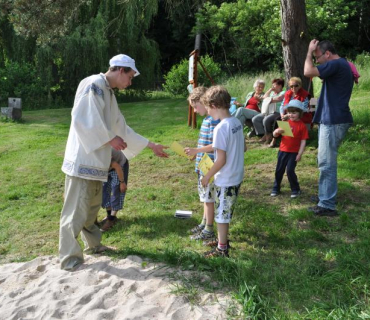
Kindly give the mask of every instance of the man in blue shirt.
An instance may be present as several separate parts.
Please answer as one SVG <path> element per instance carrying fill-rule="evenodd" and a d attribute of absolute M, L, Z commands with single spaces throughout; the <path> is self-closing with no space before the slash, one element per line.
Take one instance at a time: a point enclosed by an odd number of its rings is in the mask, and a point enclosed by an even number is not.
<path fill-rule="evenodd" d="M 335 216 L 339 214 L 335 209 L 337 189 L 337 156 L 339 147 L 353 121 L 349 106 L 349 102 L 351 95 L 354 81 L 350 66 L 346 60 L 338 55 L 332 43 L 326 40 L 320 42 L 315 39 L 310 42 L 304 68 L 304 76 L 311 77 L 319 76 L 323 81 L 322 88 L 313 122 L 319 124 L 318 143 L 319 141 L 318 154 L 318 165 L 320 173 L 319 183 L 318 204 L 314 207 L 308 209 L 320 216 Z M 313 57 L 319 65 L 316 67 L 313 62 Z"/>

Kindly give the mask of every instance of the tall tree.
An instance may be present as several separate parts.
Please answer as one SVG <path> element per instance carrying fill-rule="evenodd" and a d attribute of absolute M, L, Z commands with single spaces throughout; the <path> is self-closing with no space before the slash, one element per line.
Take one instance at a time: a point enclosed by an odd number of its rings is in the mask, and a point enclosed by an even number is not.
<path fill-rule="evenodd" d="M 307 22 L 305 0 L 280 0 L 281 10 L 282 41 L 283 56 L 285 73 L 287 80 L 294 76 L 300 77 L 302 80 L 303 88 L 307 89 L 309 84 L 309 79 L 305 77 L 303 73 L 304 63 L 307 51 L 309 41 L 307 27 Z"/>

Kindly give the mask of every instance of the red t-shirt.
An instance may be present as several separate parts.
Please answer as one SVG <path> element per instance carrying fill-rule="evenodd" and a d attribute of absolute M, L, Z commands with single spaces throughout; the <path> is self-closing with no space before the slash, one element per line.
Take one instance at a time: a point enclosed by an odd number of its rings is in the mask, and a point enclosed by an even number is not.
<path fill-rule="evenodd" d="M 288 120 L 290 126 L 293 133 L 294 137 L 282 136 L 281 142 L 280 145 L 280 151 L 282 151 L 292 153 L 298 153 L 299 151 L 301 140 L 305 140 L 309 139 L 308 131 L 305 124 L 300 120 L 298 121 L 294 121 Z"/>
<path fill-rule="evenodd" d="M 247 106 L 245 108 L 254 110 L 258 112 L 260 112 L 260 110 L 258 106 L 259 100 L 257 100 L 254 96 L 252 97 L 248 100 Z"/>

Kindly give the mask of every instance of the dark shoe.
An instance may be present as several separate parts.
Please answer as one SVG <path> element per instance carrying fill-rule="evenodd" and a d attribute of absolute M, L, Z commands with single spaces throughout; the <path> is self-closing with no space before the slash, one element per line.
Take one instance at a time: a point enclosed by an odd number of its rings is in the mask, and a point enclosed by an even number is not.
<path fill-rule="evenodd" d="M 317 204 L 317 202 L 318 204 L 320 200 L 318 196 L 315 195 L 310 197 L 310 201 Z M 337 204 L 338 202 L 336 199 L 335 203 Z"/>
<path fill-rule="evenodd" d="M 271 197 L 275 197 L 279 195 L 280 192 L 279 191 L 275 191 L 273 190 L 270 195 Z"/>
<path fill-rule="evenodd" d="M 222 250 L 217 247 L 212 250 L 204 253 L 204 257 L 207 258 L 218 257 L 229 258 L 229 256 L 228 249 Z"/>
<path fill-rule="evenodd" d="M 291 194 L 291 198 L 297 198 L 300 194 L 301 196 L 301 191 L 300 190 L 298 191 L 293 191 Z"/>
<path fill-rule="evenodd" d="M 112 216 L 113 219 L 106 219 L 103 225 L 100 230 L 103 232 L 107 231 L 113 227 L 116 223 L 118 220 L 116 216 Z"/>
<path fill-rule="evenodd" d="M 309 211 L 314 213 L 315 215 L 320 216 L 337 216 L 339 215 L 337 211 L 335 210 L 330 209 L 318 206 L 314 206 L 316 207 L 309 207 L 308 210 Z"/>
<path fill-rule="evenodd" d="M 319 201 L 319 197 L 315 195 L 310 197 L 310 201 L 317 204 Z"/>

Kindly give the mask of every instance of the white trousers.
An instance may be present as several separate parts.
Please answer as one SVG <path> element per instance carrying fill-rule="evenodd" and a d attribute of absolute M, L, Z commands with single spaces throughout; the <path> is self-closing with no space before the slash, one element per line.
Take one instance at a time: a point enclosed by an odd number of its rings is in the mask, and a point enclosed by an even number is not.
<path fill-rule="evenodd" d="M 59 253 L 61 268 L 66 270 L 70 270 L 84 261 L 82 250 L 77 239 L 81 231 L 81 237 L 85 246 L 85 250 L 93 249 L 101 245 L 101 231 L 94 223 L 101 206 L 102 196 L 102 181 L 87 180 L 66 175 L 65 184 L 65 194 L 64 205 L 61 213 L 60 226 Z"/>

